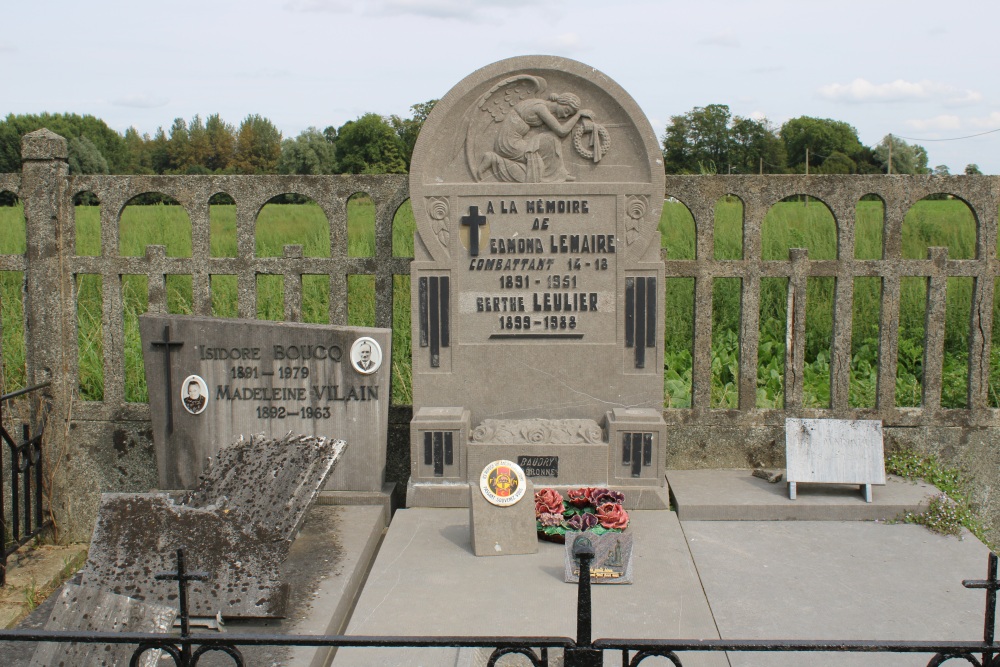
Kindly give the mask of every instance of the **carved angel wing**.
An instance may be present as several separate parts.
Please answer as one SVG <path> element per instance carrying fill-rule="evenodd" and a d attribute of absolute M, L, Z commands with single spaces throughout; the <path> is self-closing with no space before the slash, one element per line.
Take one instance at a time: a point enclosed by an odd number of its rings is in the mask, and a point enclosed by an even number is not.
<path fill-rule="evenodd" d="M 475 107 L 487 113 L 477 118 L 470 110 L 464 124 L 464 131 L 459 135 L 464 141 L 467 165 L 475 177 L 477 164 L 483 148 L 477 146 L 477 139 L 491 124 L 500 122 L 512 108 L 525 99 L 538 96 L 545 90 L 547 84 L 544 78 L 525 74 L 519 74 L 505 79 L 493 86 L 476 101 Z"/>
<path fill-rule="evenodd" d="M 495 123 L 501 121 L 509 110 L 523 100 L 534 97 L 543 92 L 547 85 L 544 78 L 525 74 L 521 74 L 506 79 L 495 85 L 477 101 L 477 106 L 491 115 Z"/>

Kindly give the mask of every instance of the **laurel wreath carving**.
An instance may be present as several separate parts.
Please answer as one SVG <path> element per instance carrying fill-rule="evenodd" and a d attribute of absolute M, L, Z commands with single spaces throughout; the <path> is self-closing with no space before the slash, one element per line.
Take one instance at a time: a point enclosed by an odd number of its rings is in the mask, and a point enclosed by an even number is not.
<path fill-rule="evenodd" d="M 604 441 L 603 429 L 594 420 L 549 420 L 545 419 L 523 420 L 500 420 L 486 419 L 471 432 L 471 440 L 476 443 L 519 444 L 598 444 Z"/>
<path fill-rule="evenodd" d="M 586 159 L 594 159 L 593 140 L 590 141 L 590 146 L 586 145 L 584 138 L 585 134 L 597 133 L 600 140 L 600 153 L 594 161 L 598 161 L 606 155 L 610 149 L 611 145 L 610 135 L 605 127 L 596 123 L 589 123 L 579 122 L 573 132 L 573 144 L 577 152 Z"/>
<path fill-rule="evenodd" d="M 644 195 L 629 195 L 626 200 L 626 204 L 625 208 L 627 217 L 626 226 L 626 245 L 630 245 L 641 237 L 640 223 L 645 216 L 648 209 L 648 197 Z"/>

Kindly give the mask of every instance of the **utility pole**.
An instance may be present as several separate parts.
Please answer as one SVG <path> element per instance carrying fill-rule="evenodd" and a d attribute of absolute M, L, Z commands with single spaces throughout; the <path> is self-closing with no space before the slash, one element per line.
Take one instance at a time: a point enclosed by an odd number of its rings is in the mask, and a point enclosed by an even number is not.
<path fill-rule="evenodd" d="M 805 157 L 806 155 L 805 164 L 805 174 L 808 178 L 809 174 L 809 155 L 810 151 L 808 147 L 805 150 Z M 809 205 L 809 196 L 805 194 L 805 200 L 804 205 L 807 206 Z"/>
<path fill-rule="evenodd" d="M 887 174 L 891 176 L 892 158 L 892 137 L 891 132 L 888 136 L 888 155 Z"/>

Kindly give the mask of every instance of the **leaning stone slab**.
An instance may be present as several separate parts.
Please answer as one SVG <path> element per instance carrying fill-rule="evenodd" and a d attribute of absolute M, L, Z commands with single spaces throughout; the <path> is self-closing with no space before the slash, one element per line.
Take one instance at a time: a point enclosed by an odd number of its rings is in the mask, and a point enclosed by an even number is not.
<path fill-rule="evenodd" d="M 91 587 L 66 583 L 44 627 L 48 631 L 169 633 L 178 614 L 175 607 L 156 604 L 151 604 Z M 136 646 L 127 644 L 40 643 L 30 663 L 30 667 L 50 667 L 54 665 L 85 665 L 95 667 L 128 666 Z M 161 651 L 151 650 L 144 653 L 138 664 L 142 667 L 157 667 Z"/>
<path fill-rule="evenodd" d="M 250 438 L 224 448 L 199 488 L 177 502 L 166 494 L 104 494 L 82 583 L 145 601 L 171 604 L 177 594 L 174 582 L 155 580 L 156 572 L 173 570 L 175 550 L 184 547 L 191 569 L 209 573 L 209 580 L 190 584 L 189 602 L 192 615 L 254 618 L 284 616 L 288 590 L 281 579 L 281 565 L 306 514 L 346 445 L 343 441 L 289 435 L 282 439 Z"/>

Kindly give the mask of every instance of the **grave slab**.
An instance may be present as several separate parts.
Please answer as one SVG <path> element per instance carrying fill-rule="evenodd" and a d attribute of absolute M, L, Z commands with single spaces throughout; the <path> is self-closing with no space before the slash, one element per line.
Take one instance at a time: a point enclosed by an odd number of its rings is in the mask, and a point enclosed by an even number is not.
<path fill-rule="evenodd" d="M 929 498 L 938 493 L 937 489 L 923 482 L 913 482 L 892 476 L 887 477 L 886 485 L 879 488 L 871 503 L 867 503 L 856 487 L 830 484 L 809 484 L 807 493 L 800 494 L 796 500 L 789 500 L 784 483 L 773 484 L 754 476 L 751 470 L 724 469 L 720 470 L 667 470 L 667 479 L 679 518 L 683 520 L 724 521 L 770 521 L 793 520 L 816 521 L 848 521 L 894 520 L 907 511 L 920 512 L 926 509 Z"/>
<path fill-rule="evenodd" d="M 166 494 L 103 494 L 83 580 L 83 584 L 146 601 L 166 604 L 176 594 L 173 582 L 155 580 L 154 573 L 172 570 L 175 550 L 184 547 L 191 569 L 205 571 L 211 579 L 191 584 L 189 598 L 193 616 L 271 617 L 284 615 L 287 591 L 279 570 L 304 518 L 334 466 L 347 447 L 345 442 L 291 434 L 279 439 L 259 437 L 242 440 L 222 449 L 199 487 L 175 500 Z"/>
<path fill-rule="evenodd" d="M 738 522 L 685 520 L 681 523 L 722 639 L 844 639 L 933 641 L 938 640 L 982 641 L 984 591 L 964 589 L 962 579 L 982 579 L 986 572 L 988 549 L 967 532 L 961 539 L 934 534 L 921 526 L 867 522 Z M 834 667 L 909 667 L 927 664 L 930 654 L 781 654 L 728 653 L 731 667 L 798 667 L 806 663 Z"/>
<path fill-rule="evenodd" d="M 540 541 L 537 553 L 503 558 L 476 558 L 471 548 L 467 509 L 414 508 L 397 510 L 348 627 L 348 634 L 447 635 L 548 635 L 574 637 L 576 632 L 576 585 L 564 583 L 564 545 Z M 637 511 L 630 513 L 634 544 L 634 586 L 594 586 L 594 637 L 635 637 L 692 636 L 718 638 L 696 571 L 685 544 L 676 515 L 668 511 Z M 489 651 L 446 649 L 340 649 L 333 663 L 337 667 L 436 665 L 484 665 Z M 693 656 L 685 665 L 727 666 L 724 655 Z M 608 654 L 608 665 L 620 665 L 621 656 Z M 524 613 L 498 613 L 499 602 L 505 611 L 511 607 Z"/>
<path fill-rule="evenodd" d="M 378 505 L 333 506 L 316 504 L 309 512 L 282 568 L 282 578 L 289 583 L 289 600 L 286 619 L 233 619 L 225 622 L 225 630 L 230 633 L 249 634 L 336 634 L 343 628 L 370 567 L 388 519 L 388 512 Z M 248 665 L 285 665 L 299 667 L 321 667 L 329 664 L 330 654 L 328 650 L 309 647 L 245 646 L 240 649 Z M 0 642 L 0 665 L 7 667 L 26 667 L 37 645 L 30 643 Z M 46 623 L 58 593 L 44 603 L 19 625 L 17 629 L 40 629 Z M 199 662 L 200 667 L 232 667 L 232 660 L 222 654 L 208 653 Z M 198 627 L 193 630 L 215 638 L 225 635 Z M 169 605 L 176 610 L 176 600 Z M 87 663 L 73 662 L 77 666 Z"/>
<path fill-rule="evenodd" d="M 128 597 L 85 586 L 66 584 L 59 594 L 44 629 L 48 631 L 169 633 L 178 614 L 176 608 L 158 604 L 147 604 Z M 88 665 L 96 667 L 124 667 L 129 664 L 136 647 L 122 644 L 87 644 L 43 643 L 38 646 L 30 663 L 30 667 L 50 667 L 54 665 Z M 156 667 L 162 651 L 152 650 L 144 653 L 138 664 L 142 667 Z"/>

